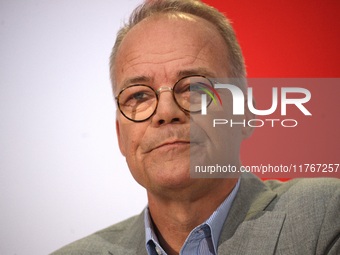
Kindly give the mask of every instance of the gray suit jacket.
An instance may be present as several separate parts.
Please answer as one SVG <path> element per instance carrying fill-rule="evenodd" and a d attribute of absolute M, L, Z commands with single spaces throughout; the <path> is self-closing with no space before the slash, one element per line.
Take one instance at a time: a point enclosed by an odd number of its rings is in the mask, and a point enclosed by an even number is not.
<path fill-rule="evenodd" d="M 218 254 L 239 255 L 259 255 L 280 254 L 284 255 L 331 254 L 340 254 L 340 181 L 336 179 L 298 179 L 283 183 L 276 181 L 263 182 L 256 178 L 245 178 L 244 175 L 241 179 L 240 187 L 223 227 L 218 246 Z M 133 217 L 73 243 L 57 251 L 52 255 L 146 255 L 143 213 L 138 216 Z"/>

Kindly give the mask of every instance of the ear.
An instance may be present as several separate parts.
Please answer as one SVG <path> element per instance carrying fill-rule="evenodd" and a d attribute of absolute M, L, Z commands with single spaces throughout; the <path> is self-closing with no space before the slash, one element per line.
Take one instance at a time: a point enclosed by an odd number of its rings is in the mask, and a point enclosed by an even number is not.
<path fill-rule="evenodd" d="M 126 156 L 125 146 L 124 145 L 122 140 L 123 140 L 120 130 L 120 125 L 118 120 L 116 120 L 116 133 L 119 147 L 121 152 L 124 157 Z"/>
<path fill-rule="evenodd" d="M 254 119 L 255 119 L 256 115 L 249 111 L 248 103 L 247 98 L 244 103 L 245 115 L 245 119 L 247 124 L 249 120 Z M 248 125 L 244 127 L 243 126 L 242 133 L 243 139 L 245 139 L 251 136 L 254 130 L 254 127 L 248 126 Z M 253 98 L 253 104 L 255 107 L 255 101 Z"/>

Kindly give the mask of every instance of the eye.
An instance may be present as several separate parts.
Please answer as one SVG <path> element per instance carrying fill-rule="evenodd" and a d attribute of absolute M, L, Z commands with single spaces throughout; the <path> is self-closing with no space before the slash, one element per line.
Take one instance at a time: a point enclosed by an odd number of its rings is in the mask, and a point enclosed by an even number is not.
<path fill-rule="evenodd" d="M 130 99 L 140 101 L 147 98 L 147 94 L 144 92 L 138 92 L 134 93 L 134 94 L 130 96 Z"/>
<path fill-rule="evenodd" d="M 150 100 L 154 100 L 156 96 L 155 95 L 154 91 L 150 88 L 146 86 L 142 85 L 134 86 L 129 87 L 122 92 L 119 99 L 119 103 L 123 106 L 128 107 L 135 107 L 140 105 Z"/>
<path fill-rule="evenodd" d="M 195 82 L 197 83 L 192 83 L 190 86 L 190 91 L 202 91 L 202 89 L 204 86 L 204 84 L 200 82 Z"/>
<path fill-rule="evenodd" d="M 155 97 L 154 96 L 153 94 L 147 91 L 140 91 L 135 93 L 134 93 L 130 95 L 129 96 L 126 100 L 125 103 L 127 105 L 137 105 L 142 103 Z"/>
<path fill-rule="evenodd" d="M 202 87 L 199 83 L 190 83 L 189 81 L 181 83 L 177 87 L 176 85 L 175 93 L 179 94 L 183 94 L 192 92 L 197 91 Z"/>

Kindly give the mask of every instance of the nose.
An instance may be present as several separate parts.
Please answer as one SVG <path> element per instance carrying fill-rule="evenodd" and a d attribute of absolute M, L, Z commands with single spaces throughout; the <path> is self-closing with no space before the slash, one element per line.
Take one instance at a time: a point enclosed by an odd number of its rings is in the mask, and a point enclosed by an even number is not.
<path fill-rule="evenodd" d="M 162 87 L 157 90 L 158 98 L 158 105 L 156 111 L 156 112 L 152 118 L 152 124 L 158 126 L 159 126 L 172 123 L 172 124 L 179 123 L 183 123 L 187 120 L 188 116 L 187 117 L 188 114 L 183 111 L 177 104 L 173 96 L 172 89 L 173 88 L 167 87 Z"/>
<path fill-rule="evenodd" d="M 162 87 L 161 87 L 155 92 L 159 95 L 163 92 L 169 91 L 170 92 L 174 91 L 173 90 L 173 88 L 164 86 Z"/>

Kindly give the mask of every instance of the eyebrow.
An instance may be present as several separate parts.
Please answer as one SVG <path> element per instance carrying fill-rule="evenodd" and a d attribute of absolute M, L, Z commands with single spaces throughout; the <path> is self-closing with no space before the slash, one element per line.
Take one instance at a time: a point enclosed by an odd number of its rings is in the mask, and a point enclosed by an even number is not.
<path fill-rule="evenodd" d="M 179 78 L 187 76 L 196 75 L 202 75 L 211 78 L 217 76 L 214 73 L 206 68 L 202 67 L 198 67 L 198 68 L 189 69 L 180 71 L 178 72 L 178 76 Z"/>
<path fill-rule="evenodd" d="M 137 76 L 135 77 L 129 78 L 125 80 L 124 80 L 123 84 L 123 88 L 124 88 L 131 84 L 136 84 L 143 83 L 141 84 L 148 83 L 151 81 L 151 78 L 147 76 Z"/>
<path fill-rule="evenodd" d="M 183 77 L 195 75 L 201 75 L 212 78 L 216 76 L 211 70 L 210 72 L 207 68 L 201 67 L 197 67 L 199 68 L 194 68 L 190 69 L 182 70 L 177 73 L 177 78 L 179 79 Z M 132 84 L 145 84 L 150 83 L 152 82 L 152 78 L 148 76 L 141 75 L 141 76 L 132 77 L 125 80 L 124 80 L 122 84 L 122 88 L 124 88 Z"/>

